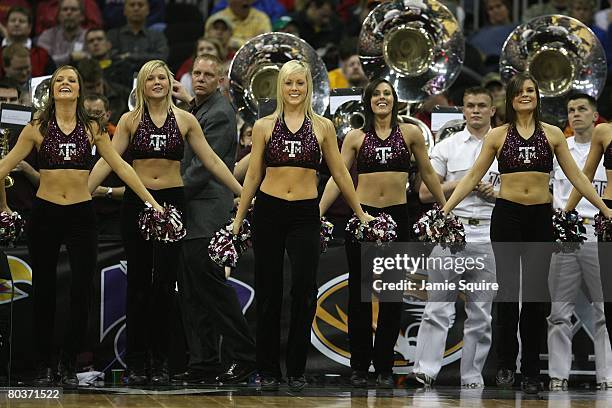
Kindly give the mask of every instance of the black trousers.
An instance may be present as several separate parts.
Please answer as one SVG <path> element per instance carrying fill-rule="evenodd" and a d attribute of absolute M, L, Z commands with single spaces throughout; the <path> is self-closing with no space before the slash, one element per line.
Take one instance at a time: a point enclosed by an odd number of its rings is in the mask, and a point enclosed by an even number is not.
<path fill-rule="evenodd" d="M 317 199 L 289 201 L 268 195 L 260 191 L 255 202 L 253 218 L 253 245 L 255 261 L 255 284 L 257 308 L 256 351 L 256 363 L 261 375 L 281 378 L 280 359 L 280 324 L 283 293 L 283 270 L 285 249 L 291 262 L 291 317 L 286 356 L 287 376 L 294 377 L 303 375 L 310 343 L 310 331 L 316 308 L 317 283 L 316 276 L 320 253 L 320 220 Z"/>
<path fill-rule="evenodd" d="M 612 243 L 608 242 L 606 243 L 600 242 L 598 246 L 598 252 L 600 268 L 600 274 L 602 285 L 604 300 L 604 311 L 606 322 L 606 326 L 611 342 L 612 340 L 612 303 L 610 300 L 612 297 Z M 606 199 L 604 201 L 609 208 L 612 208 L 612 200 Z"/>
<path fill-rule="evenodd" d="M 532 243 L 553 241 L 552 212 L 552 204 L 525 205 L 498 198 L 492 213 L 490 233 L 495 257 L 497 279 L 499 286 L 497 308 L 497 338 L 498 368 L 516 370 L 516 359 L 519 348 L 517 337 L 517 328 L 520 324 L 520 332 L 522 348 L 521 363 L 521 372 L 526 376 L 532 377 L 539 375 L 539 358 L 541 341 L 546 335 L 548 301 L 525 301 L 530 291 L 536 290 L 543 300 L 547 299 L 549 293 L 547 283 L 551 255 L 550 251 L 543 250 L 542 245 L 510 245 L 506 243 Z M 523 293 L 523 300 L 520 313 L 518 299 L 521 286 Z M 522 285 L 519 285 L 522 261 Z"/>
<path fill-rule="evenodd" d="M 32 211 L 27 228 L 29 254 L 33 269 L 32 278 L 34 311 L 34 340 L 37 363 L 43 367 L 52 367 L 56 362 L 56 353 L 54 349 L 55 327 L 57 265 L 60 247 L 64 243 L 67 248 L 71 272 L 70 301 L 70 313 L 66 316 L 67 326 L 61 345 L 63 363 L 74 365 L 77 353 L 81 351 L 85 341 L 93 278 L 97 260 L 97 237 L 96 218 L 91 200 L 70 205 L 60 205 L 35 197 L 33 204 Z"/>
<path fill-rule="evenodd" d="M 210 238 L 184 240 L 181 255 L 181 266 L 178 279 L 184 327 L 190 354 L 189 368 L 218 374 L 221 370 L 220 360 L 253 364 L 255 360 L 255 343 L 241 309 L 235 290 L 228 283 L 225 277 L 224 270 L 211 261 L 207 254 Z M 221 349 L 219 351 L 219 336 L 222 336 Z"/>
<path fill-rule="evenodd" d="M 141 370 L 146 368 L 149 355 L 154 368 L 158 368 L 167 361 L 171 320 L 176 315 L 173 299 L 180 253 L 182 242 L 166 243 L 145 240 L 142 236 L 137 223 L 138 216 L 144 208 L 144 203 L 132 190 L 126 188 L 121 209 L 121 233 L 126 253 L 128 268 L 127 278 L 128 282 L 127 290 L 126 327 L 127 344 L 126 361 L 130 369 Z M 157 190 L 149 190 L 157 202 L 171 204 L 184 212 L 184 196 L 182 187 Z"/>
<path fill-rule="evenodd" d="M 367 371 L 372 362 L 377 373 L 388 374 L 392 372 L 394 361 L 394 349 L 400 330 L 401 317 L 403 302 L 380 301 L 379 306 L 374 345 L 372 339 L 373 330 L 372 319 L 372 301 L 362 302 L 363 297 L 371 297 L 367 293 L 363 294 L 362 290 L 366 288 L 371 290 L 373 273 L 362 274 L 361 265 L 361 244 L 347 234 L 345 240 L 345 247 L 349 271 L 349 290 L 348 333 L 352 370 Z M 397 242 L 407 242 L 410 238 L 410 224 L 407 204 L 401 204 L 387 207 L 379 208 L 362 205 L 363 210 L 374 216 L 384 212 L 390 215 L 397 222 Z"/>

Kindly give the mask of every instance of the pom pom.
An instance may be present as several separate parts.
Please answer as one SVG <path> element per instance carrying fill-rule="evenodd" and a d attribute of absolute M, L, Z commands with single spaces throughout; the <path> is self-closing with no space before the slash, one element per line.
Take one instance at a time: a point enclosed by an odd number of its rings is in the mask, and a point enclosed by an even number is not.
<path fill-rule="evenodd" d="M 586 229 L 583 224 L 583 220 L 576 210 L 566 212 L 556 209 L 552 217 L 554 238 L 559 245 L 562 252 L 571 252 L 577 249 L 586 239 Z"/>
<path fill-rule="evenodd" d="M 24 231 L 25 222 L 21 216 L 16 212 L 10 214 L 7 212 L 0 212 L 0 245 L 14 245 Z"/>
<path fill-rule="evenodd" d="M 357 216 L 353 215 L 347 224 L 346 231 L 350 233 L 357 241 L 375 242 L 379 245 L 386 243 L 395 241 L 397 237 L 396 231 L 397 225 L 391 216 L 385 213 L 381 213 L 373 220 L 366 224 L 361 222 Z"/>
<path fill-rule="evenodd" d="M 594 229 L 595 229 L 595 233 L 600 241 L 605 242 L 612 242 L 612 220 L 605 217 L 600 213 L 594 217 L 595 222 Z"/>
<path fill-rule="evenodd" d="M 466 243 L 465 238 L 465 231 L 463 225 L 456 216 L 450 214 L 446 215 L 441 211 L 439 205 L 435 204 L 433 208 L 425 213 L 414 225 L 414 230 L 419 241 L 440 244 L 444 247 L 450 247 L 453 253 L 464 248 Z"/>
<path fill-rule="evenodd" d="M 234 218 L 232 218 L 229 223 L 216 233 L 211 240 L 208 249 L 208 253 L 212 261 L 221 267 L 225 266 L 236 267 L 240 255 L 248 249 L 251 245 L 251 235 L 250 224 L 248 220 L 244 219 L 238 234 L 234 235 L 232 229 Z"/>
<path fill-rule="evenodd" d="M 324 217 L 321 217 L 320 242 L 320 247 L 321 253 L 327 252 L 328 244 L 332 240 L 334 225 L 330 222 Z"/>
<path fill-rule="evenodd" d="M 141 213 L 138 220 L 139 228 L 143 236 L 147 240 L 155 240 L 166 243 L 179 241 L 186 236 L 186 230 L 182 221 L 182 213 L 172 205 L 168 205 L 164 204 L 164 212 L 157 212 L 149 203 L 145 203 L 146 207 Z"/>

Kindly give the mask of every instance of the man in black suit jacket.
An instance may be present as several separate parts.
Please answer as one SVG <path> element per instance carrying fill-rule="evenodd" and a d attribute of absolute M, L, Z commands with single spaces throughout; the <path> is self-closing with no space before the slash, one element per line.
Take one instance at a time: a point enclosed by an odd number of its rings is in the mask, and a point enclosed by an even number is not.
<path fill-rule="evenodd" d="M 173 381 L 185 383 L 209 382 L 214 379 L 219 382 L 228 383 L 244 381 L 254 372 L 255 345 L 234 290 L 227 282 L 224 270 L 213 263 L 207 255 L 207 249 L 212 235 L 228 221 L 233 205 L 233 193 L 216 180 L 202 165 L 190 146 L 186 143 L 184 157 L 181 163 L 181 171 L 186 199 L 185 221 L 187 235 L 183 243 L 181 261 L 182 266 L 178 278 L 183 319 L 190 355 L 187 371 L 173 376 Z M 191 112 L 196 116 L 211 147 L 230 169 L 234 167 L 237 144 L 237 131 L 235 111 L 218 89 L 222 79 L 222 62 L 213 55 L 204 55 L 195 59 L 192 71 L 192 82 L 196 97 L 192 98 L 176 80 L 172 87 L 174 96 L 189 103 Z M 219 335 L 223 335 L 222 352 L 232 362 L 226 372 L 222 374 L 219 358 Z"/>

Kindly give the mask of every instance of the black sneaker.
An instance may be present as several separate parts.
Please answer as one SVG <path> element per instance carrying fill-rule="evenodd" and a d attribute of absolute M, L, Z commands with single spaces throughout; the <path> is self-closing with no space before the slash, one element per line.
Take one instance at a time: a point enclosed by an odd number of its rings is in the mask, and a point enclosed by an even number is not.
<path fill-rule="evenodd" d="M 498 387 L 509 388 L 513 386 L 515 381 L 515 376 L 513 370 L 501 368 L 497 372 L 496 379 L 496 383 Z"/>
<path fill-rule="evenodd" d="M 199 370 L 192 369 L 188 369 L 187 371 L 180 373 L 174 374 L 171 378 L 172 383 L 179 384 L 198 384 L 203 382 L 215 376 L 209 375 L 207 376 L 206 372 Z"/>
<path fill-rule="evenodd" d="M 288 377 L 288 386 L 290 391 L 295 392 L 299 392 L 303 390 L 303 389 L 307 384 L 305 376 L 301 375 L 303 376 L 295 377 Z"/>
<path fill-rule="evenodd" d="M 368 375 L 366 371 L 362 371 L 356 370 L 352 372 L 350 379 L 350 383 L 353 387 L 358 388 L 363 388 L 367 387 L 368 383 Z"/>
<path fill-rule="evenodd" d="M 242 382 L 247 381 L 251 375 L 255 373 L 255 369 L 249 364 L 235 362 L 231 364 L 228 370 L 224 373 L 219 375 L 216 379 L 218 383 L 225 384 L 233 384 Z"/>
<path fill-rule="evenodd" d="M 524 393 L 529 394 L 537 394 L 540 390 L 540 384 L 537 378 L 538 377 L 524 377 L 522 382 L 521 385 L 521 389 Z"/>
<path fill-rule="evenodd" d="M 273 377 L 266 376 L 261 378 L 260 383 L 260 389 L 263 391 L 278 391 L 279 387 L 279 381 L 277 378 Z"/>
<path fill-rule="evenodd" d="M 151 385 L 158 386 L 162 386 L 169 385 L 170 381 L 169 375 L 167 369 L 163 368 L 158 369 L 152 370 L 151 377 L 150 381 Z"/>
<path fill-rule="evenodd" d="M 55 381 L 55 376 L 53 370 L 49 367 L 40 367 L 37 371 L 36 377 L 33 382 L 33 385 L 39 387 L 50 387 L 54 385 Z"/>
<path fill-rule="evenodd" d="M 434 378 L 428 375 L 423 373 L 418 372 L 413 374 L 416 380 L 426 388 L 432 387 L 434 383 Z"/>
<path fill-rule="evenodd" d="M 143 369 L 142 371 L 138 370 L 131 369 L 128 371 L 127 380 L 127 385 L 132 386 L 140 386 L 147 385 L 148 383 L 148 376 L 147 376 L 145 371 Z"/>
<path fill-rule="evenodd" d="M 393 389 L 395 384 L 394 382 L 393 375 L 391 374 L 379 374 L 377 377 L 376 383 L 376 387 L 378 388 L 385 389 Z"/>

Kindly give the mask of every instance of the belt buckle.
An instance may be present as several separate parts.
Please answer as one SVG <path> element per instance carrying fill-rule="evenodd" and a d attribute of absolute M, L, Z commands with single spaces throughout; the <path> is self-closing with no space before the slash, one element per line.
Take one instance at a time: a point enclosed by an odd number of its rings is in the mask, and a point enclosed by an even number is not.
<path fill-rule="evenodd" d="M 592 220 L 591 222 L 591 219 L 587 218 L 583 218 L 583 223 L 584 225 L 588 225 L 591 224 Z"/>
<path fill-rule="evenodd" d="M 468 224 L 474 226 L 478 226 L 480 224 L 480 220 L 479 219 L 475 219 L 471 218 L 468 220 Z"/>

